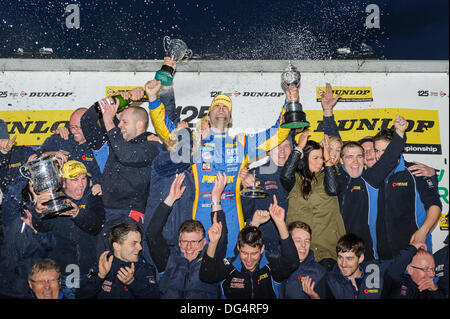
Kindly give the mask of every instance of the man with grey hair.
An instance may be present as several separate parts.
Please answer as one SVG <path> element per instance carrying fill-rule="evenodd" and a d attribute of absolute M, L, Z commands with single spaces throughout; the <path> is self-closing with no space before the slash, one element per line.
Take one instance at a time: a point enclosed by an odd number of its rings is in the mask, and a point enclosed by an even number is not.
<path fill-rule="evenodd" d="M 417 249 L 410 248 L 401 252 L 402 259 L 397 258 L 396 262 L 391 265 L 385 276 L 385 283 L 383 295 L 384 298 L 401 299 L 447 299 L 445 291 L 442 286 L 437 285 L 435 281 L 436 274 L 435 269 L 435 261 L 433 256 L 426 248 L 425 244 L 421 244 L 424 246 Z"/>
<path fill-rule="evenodd" d="M 63 299 L 63 295 L 60 289 L 61 287 L 61 274 L 60 269 L 57 263 L 51 259 L 43 259 L 38 261 L 34 264 L 30 270 L 28 278 L 28 282 L 29 286 L 32 291 L 32 296 L 37 299 Z"/>

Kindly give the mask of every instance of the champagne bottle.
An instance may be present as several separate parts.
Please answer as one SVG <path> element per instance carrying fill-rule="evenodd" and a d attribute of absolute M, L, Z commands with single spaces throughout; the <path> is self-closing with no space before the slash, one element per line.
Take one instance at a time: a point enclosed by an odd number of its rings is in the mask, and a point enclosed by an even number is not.
<path fill-rule="evenodd" d="M 119 105 L 117 111 L 118 114 L 121 111 L 128 105 L 132 102 L 132 100 L 123 98 L 120 94 L 117 95 L 111 96 L 95 102 L 94 106 L 100 119 L 101 117 L 102 119 L 104 107 L 107 105 L 111 105 L 114 106 L 116 102 L 116 99 L 119 100 Z"/>
<path fill-rule="evenodd" d="M 173 68 L 167 65 L 163 65 L 160 70 L 156 72 L 155 77 L 155 79 L 161 81 L 161 85 L 164 86 L 168 86 L 172 84 L 173 78 L 175 71 Z"/>

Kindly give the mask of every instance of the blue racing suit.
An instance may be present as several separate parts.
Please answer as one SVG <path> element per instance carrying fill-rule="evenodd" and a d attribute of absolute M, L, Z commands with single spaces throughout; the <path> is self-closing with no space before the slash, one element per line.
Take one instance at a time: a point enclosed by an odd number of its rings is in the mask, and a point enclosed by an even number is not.
<path fill-rule="evenodd" d="M 217 133 L 210 129 L 210 134 L 208 138 L 193 134 L 188 137 L 197 141 L 193 143 L 187 160 L 190 161 L 195 183 L 195 197 L 192 212 L 192 218 L 201 222 L 206 230 L 211 226 L 210 214 L 211 210 L 211 192 L 214 186 L 217 173 L 221 172 L 227 174 L 227 183 L 221 199 L 222 208 L 226 215 L 226 220 L 229 234 L 226 257 L 233 257 L 239 231 L 243 228 L 245 223 L 242 210 L 240 194 L 241 182 L 238 177 L 239 171 L 245 167 L 250 160 L 265 153 L 286 139 L 290 130 L 280 128 L 281 116 L 270 129 L 253 135 L 239 134 L 233 137 L 227 133 Z M 157 133 L 163 140 L 167 141 L 171 138 L 171 134 L 176 128 L 175 124 L 170 120 L 166 113 L 164 104 L 158 98 L 154 101 L 149 103 L 150 115 Z"/>

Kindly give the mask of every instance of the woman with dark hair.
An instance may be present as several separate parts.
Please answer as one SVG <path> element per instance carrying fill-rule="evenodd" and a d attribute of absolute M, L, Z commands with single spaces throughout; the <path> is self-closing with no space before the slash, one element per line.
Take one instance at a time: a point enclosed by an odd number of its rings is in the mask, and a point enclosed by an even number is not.
<path fill-rule="evenodd" d="M 346 233 L 342 217 L 339 210 L 336 168 L 330 158 L 328 135 L 325 135 L 324 145 L 323 149 L 316 141 L 308 141 L 310 131 L 306 130 L 299 137 L 298 144 L 290 155 L 280 175 L 280 180 L 284 188 L 289 192 L 289 206 L 287 214 L 287 223 L 300 220 L 310 225 L 315 236 L 311 242 L 311 248 L 314 253 L 315 259 L 329 270 L 333 265 L 337 257 L 335 247 L 339 238 Z"/>

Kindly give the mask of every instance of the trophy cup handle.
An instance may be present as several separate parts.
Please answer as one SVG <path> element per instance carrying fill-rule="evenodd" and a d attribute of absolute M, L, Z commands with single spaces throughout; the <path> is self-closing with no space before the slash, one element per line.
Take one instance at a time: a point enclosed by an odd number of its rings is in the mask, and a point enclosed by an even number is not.
<path fill-rule="evenodd" d="M 170 44 L 171 40 L 169 36 L 165 36 L 163 39 L 163 47 L 165 51 L 166 54 L 168 54 L 168 48 L 166 46 L 167 43 L 167 46 Z"/>
<path fill-rule="evenodd" d="M 186 59 L 190 59 L 192 57 L 193 53 L 194 52 L 190 49 L 187 50 L 185 55 Z"/>
<path fill-rule="evenodd" d="M 58 171 L 61 176 L 62 176 L 62 167 L 64 163 L 65 159 L 62 154 L 58 153 L 55 153 L 54 155 L 55 159 L 54 159 L 58 164 Z"/>
<path fill-rule="evenodd" d="M 19 169 L 19 173 L 25 178 L 29 180 L 31 180 L 31 178 L 26 175 L 27 174 L 23 172 L 22 169 L 26 169 L 25 166 L 25 165 L 21 166 Z"/>

